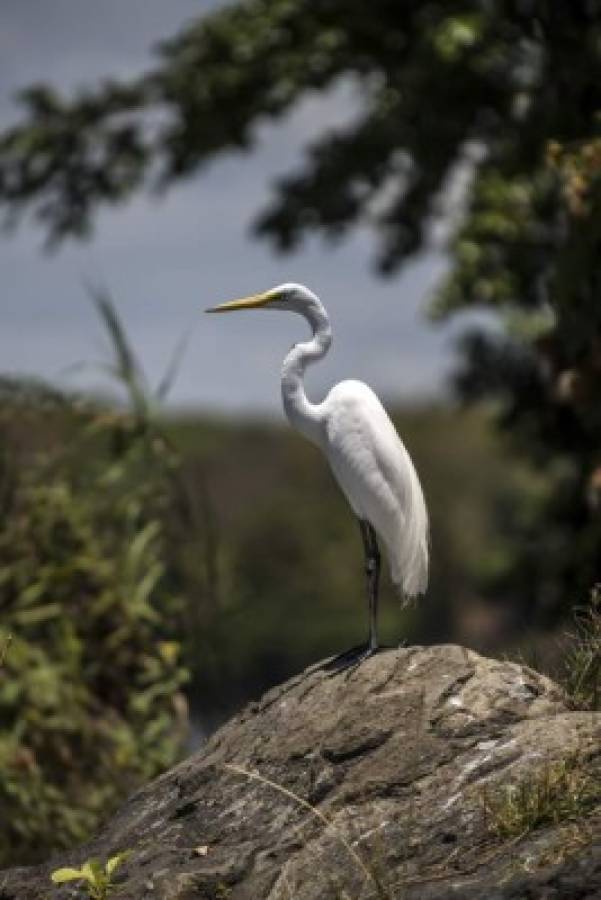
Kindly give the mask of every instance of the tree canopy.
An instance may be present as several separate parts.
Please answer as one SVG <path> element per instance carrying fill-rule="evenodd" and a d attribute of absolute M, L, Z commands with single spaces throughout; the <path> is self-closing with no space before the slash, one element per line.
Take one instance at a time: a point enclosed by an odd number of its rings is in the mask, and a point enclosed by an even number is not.
<path fill-rule="evenodd" d="M 123 201 L 139 189 L 163 188 L 196 172 L 209 158 L 230 148 L 251 148 L 259 123 L 280 116 L 309 91 L 322 91 L 341 78 L 353 78 L 361 97 L 361 112 L 349 125 L 326 131 L 306 149 L 301 168 L 282 177 L 254 226 L 283 250 L 293 248 L 307 231 L 337 234 L 366 223 L 377 236 L 377 264 L 388 275 L 428 241 L 432 220 L 462 159 L 469 176 L 463 214 L 456 220 L 449 246 L 452 268 L 435 301 L 435 312 L 443 317 L 467 308 L 494 309 L 505 327 L 494 334 L 469 334 L 457 386 L 468 397 L 496 397 L 501 417 L 548 476 L 550 491 L 527 521 L 511 576 L 538 605 L 556 607 L 569 591 L 577 595 L 600 576 L 601 412 L 596 400 L 601 384 L 601 210 L 601 1 L 573 0 L 568 5 L 542 0 L 425 2 L 388 0 L 246 0 L 199 19 L 159 47 L 155 68 L 130 82 L 109 81 L 69 98 L 43 84 L 23 91 L 24 119 L 0 136 L 0 203 L 11 221 L 31 208 L 52 243 L 87 234 L 98 206 Z"/>

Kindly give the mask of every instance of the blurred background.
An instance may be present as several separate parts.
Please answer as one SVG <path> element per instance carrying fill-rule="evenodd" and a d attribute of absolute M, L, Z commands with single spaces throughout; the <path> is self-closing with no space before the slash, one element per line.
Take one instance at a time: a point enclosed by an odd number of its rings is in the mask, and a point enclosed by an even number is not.
<path fill-rule="evenodd" d="M 363 641 L 367 626 L 359 530 L 320 453 L 287 427 L 280 409 L 279 370 L 284 353 L 304 332 L 299 319 L 271 314 L 203 318 L 202 308 L 285 281 L 303 281 L 321 296 L 331 315 L 335 338 L 331 354 L 306 377 L 315 399 L 345 376 L 366 380 L 383 398 L 418 468 L 432 519 L 431 586 L 423 602 L 403 612 L 385 580 L 381 630 L 385 642 L 459 642 L 478 650 L 525 660 L 560 677 L 573 646 L 574 621 L 600 577 L 601 183 L 601 2 L 415 3 L 295 0 L 35 2 L 4 0 L 0 14 L 0 210 L 7 226 L 0 245 L 3 302 L 0 308 L 0 862 L 13 865 L 81 840 L 138 784 L 160 772 L 248 700 L 308 664 Z"/>

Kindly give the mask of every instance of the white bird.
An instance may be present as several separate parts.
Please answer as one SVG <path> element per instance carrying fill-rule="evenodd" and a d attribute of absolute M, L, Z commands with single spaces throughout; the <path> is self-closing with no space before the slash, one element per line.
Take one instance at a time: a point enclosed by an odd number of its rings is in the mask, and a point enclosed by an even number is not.
<path fill-rule="evenodd" d="M 212 313 L 254 309 L 281 310 L 298 313 L 306 319 L 312 331 L 312 340 L 294 345 L 283 361 L 281 376 L 281 387 L 284 408 L 290 423 L 325 453 L 334 475 L 359 521 L 364 548 L 369 610 L 369 640 L 352 661 L 357 663 L 378 650 L 377 614 L 380 562 L 377 534 L 386 547 L 392 580 L 406 600 L 425 593 L 428 579 L 428 515 L 419 479 L 410 457 L 385 410 L 372 390 L 359 380 L 345 380 L 334 386 L 322 402 L 314 405 L 306 396 L 302 379 L 307 365 L 324 357 L 332 343 L 332 333 L 327 313 L 319 298 L 302 284 L 286 283 L 259 294 L 228 302 L 207 310 Z"/>

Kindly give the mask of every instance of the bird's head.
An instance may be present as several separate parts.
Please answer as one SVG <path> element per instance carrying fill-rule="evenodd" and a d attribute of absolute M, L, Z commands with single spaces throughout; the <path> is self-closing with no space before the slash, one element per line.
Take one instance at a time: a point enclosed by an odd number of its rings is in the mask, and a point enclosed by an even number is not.
<path fill-rule="evenodd" d="M 276 286 L 267 291 L 224 303 L 206 310 L 206 312 L 215 313 L 252 309 L 273 309 L 296 312 L 306 316 L 314 310 L 321 308 L 321 304 L 317 296 L 306 287 L 295 283 L 287 283 Z"/>

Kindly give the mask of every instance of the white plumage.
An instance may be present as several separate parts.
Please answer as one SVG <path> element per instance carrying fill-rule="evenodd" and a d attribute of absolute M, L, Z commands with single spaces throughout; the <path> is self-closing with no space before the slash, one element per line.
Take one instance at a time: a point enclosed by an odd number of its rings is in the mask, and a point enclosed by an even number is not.
<path fill-rule="evenodd" d="M 359 381 L 349 380 L 340 383 L 331 390 L 321 407 L 324 424 L 324 450 L 336 478 L 358 518 L 369 521 L 386 546 L 392 579 L 407 598 L 418 596 L 426 591 L 428 576 L 428 520 L 423 494 L 416 471 L 406 449 L 378 398 L 368 386 Z"/>
<path fill-rule="evenodd" d="M 360 659 L 372 653 L 378 648 L 376 629 L 379 561 L 376 533 L 386 546 L 392 579 L 406 599 L 418 596 L 426 590 L 428 578 L 428 515 L 418 476 L 408 453 L 378 398 L 366 384 L 353 380 L 344 381 L 335 386 L 320 404 L 309 402 L 304 390 L 303 377 L 307 365 L 322 358 L 330 347 L 332 336 L 328 316 L 319 298 L 303 285 L 283 284 L 264 293 L 223 304 L 207 311 L 219 312 L 256 308 L 285 310 L 298 313 L 307 320 L 312 332 L 312 339 L 294 346 L 284 360 L 281 380 L 283 404 L 290 423 L 317 445 L 327 457 L 334 475 L 360 522 L 365 551 L 370 615 L 370 638 Z"/>

